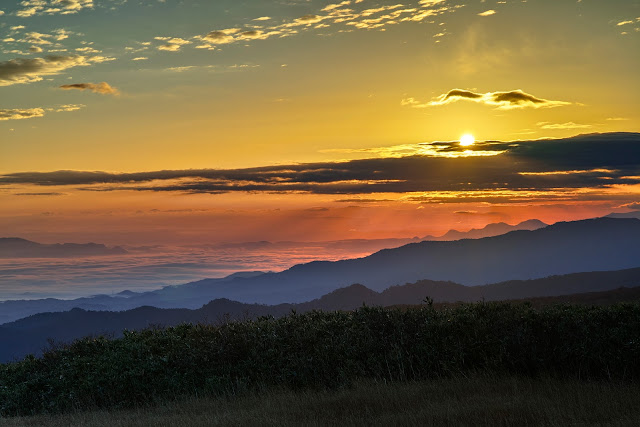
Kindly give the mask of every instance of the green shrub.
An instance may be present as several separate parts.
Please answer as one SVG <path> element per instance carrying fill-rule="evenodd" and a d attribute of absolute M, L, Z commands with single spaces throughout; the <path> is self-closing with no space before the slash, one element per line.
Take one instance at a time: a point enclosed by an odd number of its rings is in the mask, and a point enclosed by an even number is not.
<path fill-rule="evenodd" d="M 357 379 L 397 381 L 425 379 L 469 372 L 483 371 L 530 375 L 553 375 L 590 379 L 640 381 L 640 305 L 622 305 L 607 307 L 554 306 L 539 310 L 525 304 L 477 303 L 439 310 L 428 307 L 405 310 L 364 307 L 354 312 L 313 312 L 276 319 L 270 317 L 218 326 L 185 324 L 174 328 L 126 332 L 121 339 L 87 338 L 46 352 L 41 358 L 28 357 L 20 362 L 0 365 L 0 415 L 7 416 L 65 412 L 76 409 L 129 407 L 165 401 L 183 396 L 204 395 L 233 395 L 244 391 L 279 386 L 291 388 L 334 388 L 347 386 Z"/>

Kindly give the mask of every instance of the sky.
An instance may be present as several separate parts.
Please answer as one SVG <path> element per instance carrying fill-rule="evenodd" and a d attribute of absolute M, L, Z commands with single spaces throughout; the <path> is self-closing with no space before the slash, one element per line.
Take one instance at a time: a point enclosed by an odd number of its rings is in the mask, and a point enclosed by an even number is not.
<path fill-rule="evenodd" d="M 45 243 L 90 241 L 114 245 L 179 245 L 257 241 L 332 241 L 346 239 L 385 239 L 444 234 L 449 229 L 464 230 L 502 221 L 512 224 L 534 217 L 548 223 L 640 210 L 640 61 L 640 0 L 406 0 L 402 1 L 362 0 L 331 1 L 297 0 L 4 0 L 0 5 L 0 235 L 20 237 Z M 472 134 L 477 142 L 464 147 L 458 142 L 463 134 Z"/>

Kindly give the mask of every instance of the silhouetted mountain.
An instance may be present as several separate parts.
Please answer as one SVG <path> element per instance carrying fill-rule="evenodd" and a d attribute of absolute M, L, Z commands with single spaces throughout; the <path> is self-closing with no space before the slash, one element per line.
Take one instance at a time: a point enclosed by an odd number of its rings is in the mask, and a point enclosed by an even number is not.
<path fill-rule="evenodd" d="M 466 232 L 451 230 L 442 236 L 438 237 L 431 236 L 427 236 L 422 240 L 448 241 L 464 239 L 476 239 L 501 235 L 512 231 L 525 230 L 533 231 L 548 226 L 545 223 L 536 219 L 535 219 L 525 221 L 513 226 L 503 222 L 489 224 L 481 229 L 472 229 Z"/>
<path fill-rule="evenodd" d="M 42 244 L 19 238 L 0 238 L 0 258 L 53 258 L 94 256 L 117 255 L 128 254 L 126 250 L 120 247 L 114 247 L 110 248 L 102 244 L 91 243 L 81 244 L 72 243 L 56 244 Z"/>
<path fill-rule="evenodd" d="M 383 250 L 364 258 L 330 262 L 314 262 L 297 265 L 280 273 L 269 273 L 250 278 L 239 278 L 221 283 L 204 280 L 189 285 L 190 299 L 196 293 L 211 299 L 223 297 L 240 301 L 265 303 L 300 302 L 355 283 L 360 283 L 374 290 L 380 291 L 392 285 L 408 283 L 423 279 L 446 280 L 473 286 L 510 280 L 523 280 L 584 271 L 610 271 L 640 266 L 640 219 L 627 219 L 598 218 L 590 220 L 559 223 L 533 231 L 515 231 L 499 236 L 474 240 L 468 239 L 444 242 L 426 241 L 410 244 L 394 249 Z M 180 299 L 180 286 L 173 289 L 172 300 Z M 166 290 L 152 292 L 159 299 Z"/>
<path fill-rule="evenodd" d="M 626 213 L 612 213 L 606 216 L 606 217 L 613 218 L 633 218 L 640 219 L 640 210 L 630 212 Z"/>
<path fill-rule="evenodd" d="M 536 219 L 531 219 L 512 226 L 504 222 L 489 224 L 481 229 L 472 229 L 467 232 L 452 230 L 441 236 L 434 236 L 430 235 L 423 237 L 375 239 L 347 239 L 332 241 L 303 242 L 297 241 L 285 241 L 271 242 L 267 241 L 232 243 L 222 243 L 197 246 L 214 250 L 223 249 L 263 250 L 267 249 L 298 248 L 305 248 L 316 245 L 329 249 L 338 249 L 365 252 L 374 252 L 383 249 L 393 248 L 425 240 L 445 241 L 462 239 L 491 237 L 518 230 L 533 230 L 548 226 L 543 222 Z"/>
<path fill-rule="evenodd" d="M 640 296 L 640 268 L 622 271 L 581 273 L 524 281 L 513 281 L 483 286 L 469 287 L 450 282 L 438 282 L 425 280 L 401 286 L 393 286 L 379 293 L 357 284 L 336 290 L 317 299 L 299 304 L 281 304 L 273 306 L 246 304 L 226 299 L 216 299 L 195 310 L 185 309 L 163 309 L 145 306 L 122 312 L 90 311 L 76 308 L 70 311 L 55 313 L 42 313 L 0 326 L 0 363 L 31 353 L 37 354 L 47 346 L 47 339 L 51 337 L 55 341 L 70 341 L 84 336 L 102 334 L 120 336 L 123 330 L 137 330 L 152 326 L 173 326 L 184 322 L 197 323 L 218 323 L 230 320 L 253 318 L 266 315 L 281 316 L 294 311 L 301 313 L 313 310 L 353 310 L 365 304 L 372 306 L 418 305 L 429 295 L 436 303 L 531 299 L 538 305 L 556 302 L 568 302 L 602 304 L 638 300 Z M 583 292 L 593 292 L 584 296 Z"/>
<path fill-rule="evenodd" d="M 177 325 L 184 322 L 199 323 L 214 323 L 226 320 L 270 314 L 282 315 L 289 311 L 280 312 L 278 308 L 244 304 L 226 300 L 215 300 L 197 310 L 181 309 L 162 309 L 146 306 L 123 312 L 91 311 L 75 308 L 69 311 L 56 313 L 40 313 L 21 320 L 0 326 L 0 362 L 4 362 L 23 357 L 27 354 L 40 354 L 48 345 L 49 340 L 56 342 L 68 342 L 81 337 L 94 335 L 121 336 L 123 330 L 138 330 L 155 326 L 161 327 Z"/>
<path fill-rule="evenodd" d="M 553 304 L 571 304 L 603 306 L 621 303 L 640 303 L 640 287 L 628 288 L 624 287 L 608 291 L 583 293 L 577 294 L 530 298 L 524 299 L 534 306 L 541 307 Z"/>
<path fill-rule="evenodd" d="M 381 300 L 379 294 L 360 284 L 354 284 L 347 287 L 338 289 L 317 299 L 307 302 L 293 305 L 297 311 L 323 310 L 325 311 L 340 310 L 351 310 L 361 306 L 364 304 L 369 305 L 385 305 Z"/>
<path fill-rule="evenodd" d="M 139 293 L 128 291 L 121 292 L 113 296 L 105 295 L 97 295 L 69 300 L 50 298 L 34 300 L 12 300 L 0 302 L 0 324 L 6 323 L 39 313 L 68 311 L 75 308 L 98 311 L 122 311 L 144 306 L 153 306 L 161 308 L 198 308 L 205 302 L 216 298 L 203 298 L 198 290 L 189 291 L 191 287 L 196 286 L 198 282 L 194 282 L 183 285 L 163 288 L 161 296 L 150 292 Z M 247 278 L 265 274 L 262 272 L 256 271 L 252 272 L 240 272 L 218 279 L 207 279 L 214 283 L 221 283 L 238 278 Z"/>
<path fill-rule="evenodd" d="M 623 270 L 587 272 L 559 275 L 533 280 L 515 280 L 481 286 L 465 286 L 450 282 L 437 282 L 424 280 L 401 286 L 393 286 L 380 293 L 381 299 L 376 302 L 386 305 L 407 304 L 419 304 L 427 295 L 437 302 L 453 302 L 457 301 L 470 302 L 483 300 L 490 301 L 512 300 L 528 298 L 578 294 L 592 292 L 607 291 L 620 288 L 631 288 L 640 287 L 640 268 Z"/>
<path fill-rule="evenodd" d="M 54 300 L 8 301 L 0 304 L 0 312 L 6 321 L 15 320 L 35 313 L 49 311 L 65 311 L 74 307 L 105 310 L 124 310 L 146 305 L 163 308 L 198 308 L 206 301 L 222 298 L 251 303 L 272 304 L 307 301 L 358 282 L 379 292 L 390 286 L 414 282 L 424 279 L 453 282 L 474 286 L 511 280 L 525 280 L 586 271 L 609 271 L 640 267 L 640 219 L 599 218 L 590 220 L 559 223 L 532 231 L 521 230 L 494 237 L 441 242 L 427 241 L 409 244 L 398 248 L 383 250 L 363 258 L 331 262 L 314 262 L 298 265 L 279 273 L 252 272 L 236 274 L 220 279 L 208 279 L 121 298 L 104 296 L 67 301 Z"/>

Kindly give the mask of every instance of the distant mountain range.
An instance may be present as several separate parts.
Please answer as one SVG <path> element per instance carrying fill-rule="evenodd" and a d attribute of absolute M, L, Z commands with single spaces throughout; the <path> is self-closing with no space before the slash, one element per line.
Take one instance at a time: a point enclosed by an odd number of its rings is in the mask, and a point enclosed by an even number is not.
<path fill-rule="evenodd" d="M 77 257 L 117 255 L 127 254 L 127 251 L 121 247 L 108 247 L 102 244 L 91 243 L 81 244 L 72 243 L 54 244 L 42 244 L 19 238 L 0 238 L 0 258 L 54 258 Z"/>
<path fill-rule="evenodd" d="M 116 255 L 123 255 L 128 254 L 127 250 L 120 246 L 108 247 L 104 244 L 90 243 L 81 244 L 71 243 L 44 244 L 16 237 L 0 237 L 0 258 L 59 258 Z M 466 232 L 451 230 L 442 236 L 426 236 L 422 238 L 417 237 L 406 239 L 399 238 L 393 239 L 350 239 L 326 242 L 314 242 L 330 248 L 351 249 L 355 251 L 376 251 L 384 248 L 395 247 L 424 240 L 455 240 L 467 238 L 478 238 L 494 236 L 517 230 L 532 230 L 544 227 L 547 225 L 539 220 L 529 220 L 512 226 L 503 222 L 490 224 L 481 229 L 472 229 Z M 279 242 L 260 241 L 256 242 L 232 243 L 222 243 L 205 246 L 212 250 L 225 249 L 267 250 L 276 247 L 285 247 L 308 246 L 311 242 Z M 138 252 L 146 248 L 135 248 Z"/>
<path fill-rule="evenodd" d="M 313 262 L 294 266 L 285 271 L 223 281 L 208 279 L 176 287 L 169 287 L 140 296 L 156 307 L 169 302 L 181 301 L 190 308 L 204 299 L 227 298 L 239 301 L 272 304 L 284 302 L 299 302 L 315 298 L 339 288 L 358 282 L 379 292 L 390 286 L 408 283 L 423 279 L 451 281 L 470 286 L 513 280 L 535 279 L 554 275 L 588 271 L 607 271 L 640 267 L 640 219 L 599 218 L 590 220 L 559 223 L 532 231 L 513 231 L 500 236 L 452 241 L 425 241 L 406 245 L 398 248 L 382 250 L 367 257 L 333 262 Z"/>
<path fill-rule="evenodd" d="M 549 225 L 536 219 L 535 219 L 525 221 L 513 226 L 503 222 L 489 224 L 481 229 L 475 229 L 475 228 L 465 232 L 455 230 L 451 230 L 439 237 L 431 236 L 426 236 L 420 240 L 445 241 L 450 241 L 464 239 L 476 239 L 501 235 L 505 234 L 512 231 L 525 230 L 533 231 L 547 226 Z"/>
<path fill-rule="evenodd" d="M 607 217 L 612 218 L 633 218 L 640 219 L 640 210 L 630 211 L 632 212 L 622 213 L 612 213 L 608 215 L 607 216 Z"/>
<path fill-rule="evenodd" d="M 64 312 L 38 314 L 0 326 L 0 362 L 10 361 L 15 357 L 20 358 L 30 353 L 38 354 L 47 344 L 48 338 L 61 343 L 85 336 L 103 334 L 111 336 L 120 336 L 123 330 L 137 330 L 152 326 L 170 326 L 185 322 L 196 323 L 218 323 L 230 320 L 253 318 L 266 315 L 283 316 L 294 310 L 301 313 L 316 309 L 328 311 L 339 310 L 352 310 L 366 304 L 372 306 L 418 305 L 428 296 L 437 302 L 513 300 L 535 298 L 533 302 L 540 305 L 556 302 L 567 302 L 591 304 L 606 304 L 623 301 L 640 300 L 640 268 L 621 271 L 582 273 L 525 281 L 513 281 L 483 286 L 469 287 L 450 282 L 440 282 L 425 280 L 401 286 L 393 286 L 379 293 L 358 284 L 339 289 L 312 301 L 298 304 L 280 304 L 272 306 L 242 303 L 225 299 L 216 299 L 195 310 L 185 309 L 164 309 L 145 306 L 122 312 L 88 311 L 77 308 Z"/>
<path fill-rule="evenodd" d="M 363 258 L 331 262 L 314 262 L 298 265 L 278 273 L 253 272 L 237 274 L 221 279 L 207 279 L 178 286 L 171 286 L 150 292 L 112 296 L 105 295 L 68 301 L 51 299 L 27 301 L 8 301 L 0 304 L 0 322 L 7 322 L 40 312 L 69 310 L 75 307 L 94 310 L 125 310 L 146 305 L 163 308 L 197 308 L 207 301 L 222 298 L 248 303 L 275 304 L 307 301 L 355 283 L 360 283 L 375 291 L 382 291 L 388 287 L 422 280 L 449 281 L 471 286 L 515 280 L 525 280 L 588 271 L 610 271 L 640 267 L 640 220 L 633 218 L 599 218 L 588 220 L 559 223 L 532 231 L 520 230 L 493 237 L 452 241 L 425 241 L 380 251 Z"/>
<path fill-rule="evenodd" d="M 212 249 L 234 249 L 257 250 L 266 250 L 279 248 L 306 247 L 313 245 L 321 245 L 326 248 L 346 249 L 365 252 L 369 251 L 374 252 L 382 249 L 393 248 L 426 240 L 435 241 L 447 241 L 465 239 L 475 239 L 495 236 L 518 230 L 535 230 L 548 225 L 536 219 L 532 219 L 513 225 L 502 222 L 489 224 L 482 228 L 465 231 L 451 230 L 441 236 L 428 235 L 423 237 L 378 239 L 349 239 L 333 241 L 315 242 L 305 242 L 285 241 L 275 242 L 265 241 L 234 243 L 221 243 L 203 246 Z"/>

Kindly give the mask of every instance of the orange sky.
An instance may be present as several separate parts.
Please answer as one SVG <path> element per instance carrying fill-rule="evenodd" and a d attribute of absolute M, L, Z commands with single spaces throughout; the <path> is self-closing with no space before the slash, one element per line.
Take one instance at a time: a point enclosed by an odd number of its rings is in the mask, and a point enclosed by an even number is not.
<path fill-rule="evenodd" d="M 32 3 L 10 0 L 0 6 L 0 236 L 17 236 L 44 242 L 89 241 L 118 244 L 272 240 L 319 241 L 358 238 L 407 237 L 443 234 L 451 228 L 463 230 L 501 221 L 513 224 L 533 217 L 549 223 L 636 210 L 639 193 L 639 158 L 640 94 L 640 2 L 624 0 L 601 2 L 565 0 L 513 1 L 412 0 L 401 4 L 386 0 L 239 2 L 233 0 L 180 2 L 176 0 L 128 2 L 100 0 L 59 4 L 50 0 Z M 466 153 L 456 142 L 467 132 L 479 141 Z M 563 139 L 582 134 L 613 133 L 596 141 Z"/>

